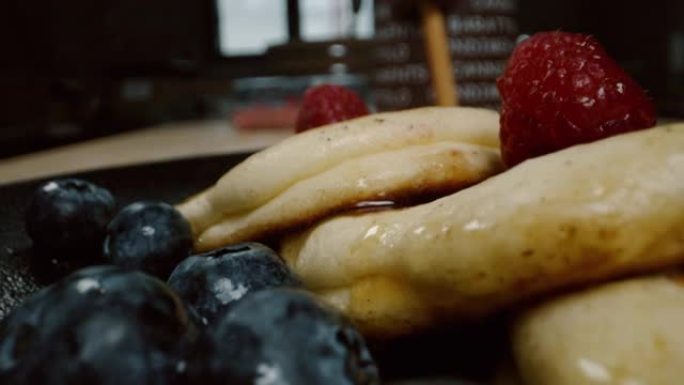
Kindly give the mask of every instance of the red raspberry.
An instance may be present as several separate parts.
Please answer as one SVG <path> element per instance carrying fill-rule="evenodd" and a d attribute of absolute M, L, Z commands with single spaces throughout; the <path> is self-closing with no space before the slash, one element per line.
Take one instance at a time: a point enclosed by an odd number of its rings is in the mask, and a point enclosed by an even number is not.
<path fill-rule="evenodd" d="M 611 59 L 597 40 L 590 36 L 563 32 L 545 32 L 536 34 L 519 44 L 512 54 L 503 75 L 496 82 L 502 98 L 501 125 L 500 133 L 502 154 L 505 163 L 511 167 L 529 158 L 559 150 L 576 144 L 590 142 L 620 133 L 651 127 L 656 124 L 656 114 L 652 103 L 637 83 L 633 80 Z"/>
<path fill-rule="evenodd" d="M 363 100 L 353 91 L 343 86 L 328 84 L 323 84 L 310 88 L 305 92 L 296 123 L 296 132 L 301 132 L 312 128 L 361 116 L 367 115 L 369 112 Z"/>

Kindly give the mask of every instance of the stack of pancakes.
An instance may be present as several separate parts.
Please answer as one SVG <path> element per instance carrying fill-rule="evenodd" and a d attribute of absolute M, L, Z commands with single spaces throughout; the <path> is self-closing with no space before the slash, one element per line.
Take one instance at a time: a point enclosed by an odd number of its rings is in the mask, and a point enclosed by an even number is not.
<path fill-rule="evenodd" d="M 432 107 L 372 115 L 298 134 L 245 160 L 211 187 L 178 206 L 194 228 L 197 250 L 206 250 L 237 242 L 266 240 L 278 242 L 282 255 L 308 288 L 345 313 L 368 335 L 393 337 L 447 322 L 477 319 L 525 302 L 585 285 L 659 272 L 684 262 L 684 124 L 669 125 L 615 136 L 532 159 L 506 171 L 500 161 L 498 137 L 499 119 L 495 112 L 471 108 Z M 682 338 L 677 351 L 659 364 L 676 371 L 684 362 L 684 338 L 660 321 L 635 321 L 644 326 L 633 345 L 608 343 L 621 328 L 603 334 L 604 354 L 578 362 L 576 356 L 587 349 L 587 340 L 572 337 L 558 349 L 557 330 L 565 336 L 579 336 L 593 325 L 619 323 L 616 317 L 634 313 L 624 309 L 624 299 L 649 290 L 654 295 L 635 300 L 635 308 L 647 319 L 651 311 L 684 301 L 684 287 L 669 277 L 654 276 L 601 286 L 539 305 L 521 316 L 513 335 L 523 377 L 530 384 L 585 384 L 599 377 L 616 384 L 667 383 L 668 377 L 630 377 L 630 371 L 606 366 L 605 356 L 631 360 L 626 348 L 635 348 L 652 331 L 662 332 L 664 350 L 673 349 L 670 342 Z M 579 322 L 566 321 L 592 306 L 604 309 Z M 681 307 L 662 317 L 684 318 L 684 302 Z M 560 364 L 556 356 L 569 357 Z"/>

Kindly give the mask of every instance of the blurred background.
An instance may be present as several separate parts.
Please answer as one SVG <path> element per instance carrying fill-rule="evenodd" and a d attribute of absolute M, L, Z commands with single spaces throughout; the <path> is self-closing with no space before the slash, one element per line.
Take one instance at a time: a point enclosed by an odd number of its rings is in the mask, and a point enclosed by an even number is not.
<path fill-rule="evenodd" d="M 375 112 L 432 104 L 434 100 L 415 1 L 356 0 L 4 0 L 0 6 L 0 158 L 5 159 L 40 150 L 159 127 L 178 122 L 208 122 L 225 125 L 226 130 L 254 131 L 292 128 L 301 92 L 313 83 L 330 82 L 346 85 L 358 91 Z M 523 36 L 542 30 L 560 29 L 595 34 L 608 50 L 648 91 L 656 102 L 661 117 L 684 118 L 684 2 L 680 0 L 554 0 L 442 0 L 437 2 L 443 11 L 461 104 L 497 108 L 498 97 L 494 83 L 515 43 Z"/>

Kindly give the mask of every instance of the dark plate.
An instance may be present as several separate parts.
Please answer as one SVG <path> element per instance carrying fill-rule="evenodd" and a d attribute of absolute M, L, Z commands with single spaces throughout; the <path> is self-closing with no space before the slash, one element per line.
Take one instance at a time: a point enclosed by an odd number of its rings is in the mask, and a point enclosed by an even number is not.
<path fill-rule="evenodd" d="M 176 203 L 213 184 L 224 173 L 250 154 L 203 157 L 109 169 L 59 176 L 0 186 L 0 320 L 26 296 L 39 289 L 41 284 L 30 268 L 31 242 L 24 230 L 24 213 L 30 196 L 36 187 L 47 180 L 65 176 L 82 178 L 106 187 L 115 195 L 119 208 L 133 201 L 150 199 Z M 505 331 L 500 320 L 492 320 L 470 328 L 458 328 L 445 331 L 438 331 L 393 342 L 371 342 L 375 355 L 385 379 L 396 380 L 404 378 L 419 379 L 401 381 L 396 384 L 404 385 L 467 385 L 472 383 L 456 379 L 454 375 L 458 372 L 458 377 L 481 380 L 492 376 L 492 369 L 500 357 L 502 342 L 505 338 Z M 440 376 L 440 380 L 420 379 Z"/>
<path fill-rule="evenodd" d="M 244 159 L 248 154 L 203 157 L 109 169 L 68 175 L 85 179 L 106 187 L 114 194 L 120 207 L 133 201 L 147 199 L 161 200 L 171 203 L 175 203 L 211 185 L 230 168 Z M 31 194 L 36 186 L 53 177 L 15 184 L 0 186 L 0 320 L 4 317 L 21 299 L 38 288 L 36 277 L 32 273 L 28 261 L 30 257 L 31 243 L 24 230 L 24 212 Z"/>

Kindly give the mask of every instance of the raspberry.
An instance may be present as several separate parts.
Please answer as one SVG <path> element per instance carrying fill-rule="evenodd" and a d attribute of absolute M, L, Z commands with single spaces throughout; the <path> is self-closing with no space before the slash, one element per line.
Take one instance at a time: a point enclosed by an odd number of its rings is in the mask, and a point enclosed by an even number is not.
<path fill-rule="evenodd" d="M 327 84 L 322 84 L 308 89 L 304 95 L 297 119 L 296 128 L 296 132 L 301 132 L 312 128 L 361 116 L 367 115 L 369 112 L 363 100 L 353 91 L 343 86 Z"/>
<path fill-rule="evenodd" d="M 512 54 L 503 75 L 496 82 L 502 98 L 501 123 L 500 133 L 502 156 L 506 164 L 511 167 L 529 158 L 559 150 L 577 144 L 590 142 L 621 133 L 651 127 L 656 123 L 655 109 L 643 90 L 615 61 L 611 59 L 598 41 L 591 36 L 562 32 L 545 32 L 536 34 L 519 44 Z"/>

